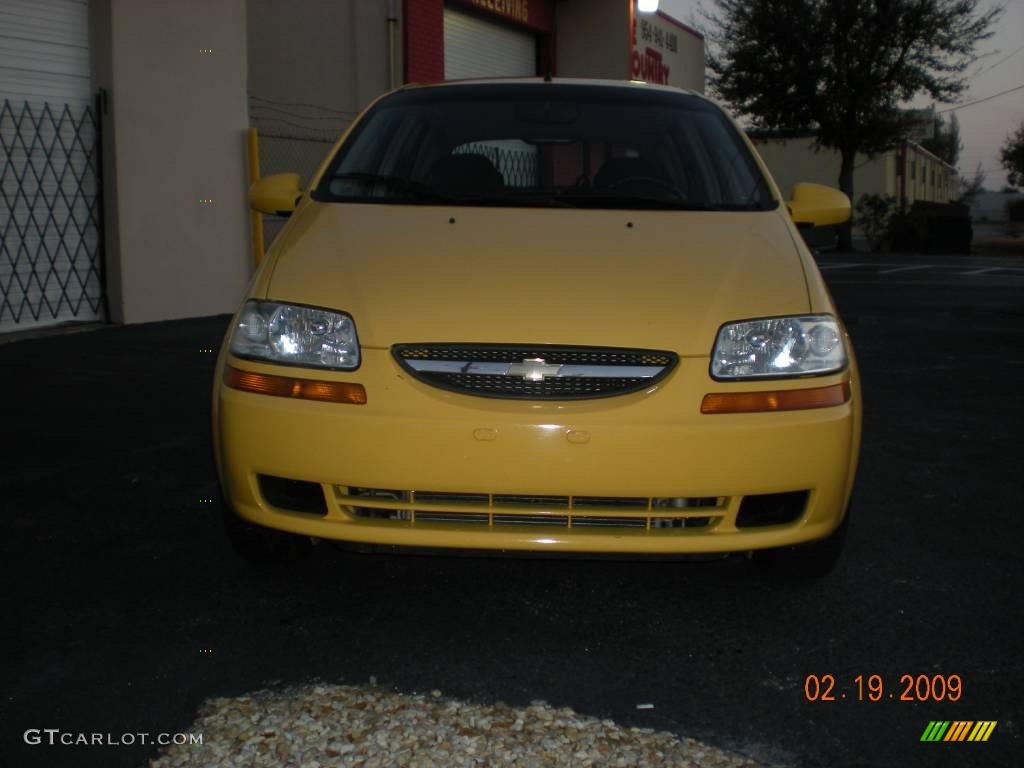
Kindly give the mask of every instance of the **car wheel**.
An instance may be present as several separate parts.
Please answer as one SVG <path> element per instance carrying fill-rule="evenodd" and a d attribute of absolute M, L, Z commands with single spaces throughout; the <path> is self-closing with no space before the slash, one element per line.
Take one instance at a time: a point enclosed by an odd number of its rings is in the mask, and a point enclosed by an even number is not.
<path fill-rule="evenodd" d="M 849 524 L 850 510 L 847 510 L 842 522 L 830 536 L 820 540 L 795 546 L 756 551 L 753 558 L 757 565 L 773 575 L 789 579 L 813 579 L 825 576 L 833 570 L 839 559 L 843 549 Z"/>
<path fill-rule="evenodd" d="M 278 531 L 248 523 L 237 516 L 226 504 L 223 513 L 226 535 L 235 551 L 251 562 L 266 564 L 295 561 L 305 558 L 310 552 L 312 547 L 309 537 Z"/>

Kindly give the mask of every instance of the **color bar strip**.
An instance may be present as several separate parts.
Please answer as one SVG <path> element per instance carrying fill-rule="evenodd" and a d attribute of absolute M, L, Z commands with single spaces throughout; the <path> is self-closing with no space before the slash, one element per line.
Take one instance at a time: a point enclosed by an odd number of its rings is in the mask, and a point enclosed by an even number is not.
<path fill-rule="evenodd" d="M 972 721 L 954 721 L 944 740 L 947 741 L 962 741 L 965 737 L 973 723 Z"/>
<path fill-rule="evenodd" d="M 920 741 L 940 741 L 950 725 L 949 721 L 930 721 Z"/>

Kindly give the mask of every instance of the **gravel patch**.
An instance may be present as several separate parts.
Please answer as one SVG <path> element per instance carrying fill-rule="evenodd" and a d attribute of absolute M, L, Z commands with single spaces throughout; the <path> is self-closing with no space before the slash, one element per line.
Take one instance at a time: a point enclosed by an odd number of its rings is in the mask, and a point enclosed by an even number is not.
<path fill-rule="evenodd" d="M 432 766 L 537 766 L 663 766 L 703 768 L 761 768 L 761 763 L 688 739 L 646 728 L 623 727 L 611 721 L 582 716 L 567 708 L 555 709 L 539 701 L 520 709 L 503 704 L 479 705 L 444 698 L 440 691 L 409 695 L 363 686 L 312 685 L 280 691 L 262 691 L 234 698 L 219 698 L 206 701 L 188 732 L 203 735 L 203 745 L 176 745 L 148 764 L 150 768 L 221 767 L 327 768 L 334 766 L 377 768 Z"/>

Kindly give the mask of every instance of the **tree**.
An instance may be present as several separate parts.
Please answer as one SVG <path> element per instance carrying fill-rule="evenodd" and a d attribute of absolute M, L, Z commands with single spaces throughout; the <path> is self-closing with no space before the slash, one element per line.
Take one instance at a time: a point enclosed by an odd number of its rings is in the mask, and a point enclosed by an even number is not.
<path fill-rule="evenodd" d="M 952 113 L 948 125 L 941 115 L 935 115 L 933 129 L 934 136 L 929 139 L 925 139 L 920 142 L 923 147 L 950 165 L 955 167 L 958 162 L 960 152 L 963 148 L 960 136 L 959 123 L 956 115 Z"/>
<path fill-rule="evenodd" d="M 971 180 L 961 176 L 959 179 L 959 194 L 956 201 L 961 203 L 971 208 L 975 200 L 982 191 L 984 187 L 986 175 L 981 163 L 979 162 L 976 168 L 975 173 Z"/>
<path fill-rule="evenodd" d="M 1015 132 L 1007 137 L 1000 151 L 1001 163 L 1008 172 L 1007 179 L 1010 184 L 1016 187 L 1024 186 L 1024 122 L 1022 122 Z"/>
<path fill-rule="evenodd" d="M 940 102 L 951 102 L 966 89 L 965 70 L 974 59 L 976 44 L 990 36 L 1001 7 L 980 13 L 977 0 L 714 0 L 716 8 L 706 13 L 711 89 L 761 130 L 815 130 L 819 147 L 835 149 L 841 158 L 838 186 L 853 200 L 854 162 L 858 152 L 871 156 L 896 146 L 905 134 L 908 119 L 897 106 L 923 93 Z M 850 226 L 840 229 L 840 248 L 850 249 Z"/>

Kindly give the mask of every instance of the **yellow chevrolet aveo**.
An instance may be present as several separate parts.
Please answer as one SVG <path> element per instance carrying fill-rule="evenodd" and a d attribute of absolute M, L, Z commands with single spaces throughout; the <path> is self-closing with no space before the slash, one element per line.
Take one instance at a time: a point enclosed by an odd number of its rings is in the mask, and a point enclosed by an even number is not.
<path fill-rule="evenodd" d="M 415 548 L 670 555 L 746 553 L 788 575 L 822 575 L 836 563 L 845 533 L 860 440 L 860 383 L 849 339 L 797 226 L 836 224 L 850 217 L 847 197 L 828 188 L 802 183 L 785 202 L 747 138 L 717 106 L 699 95 L 655 85 L 575 80 L 500 80 L 406 87 L 378 99 L 352 124 L 303 192 L 294 174 L 266 177 L 249 191 L 254 209 L 291 215 L 255 276 L 220 353 L 214 388 L 214 431 L 229 536 L 243 553 L 254 557 L 295 556 L 315 538 Z"/>

